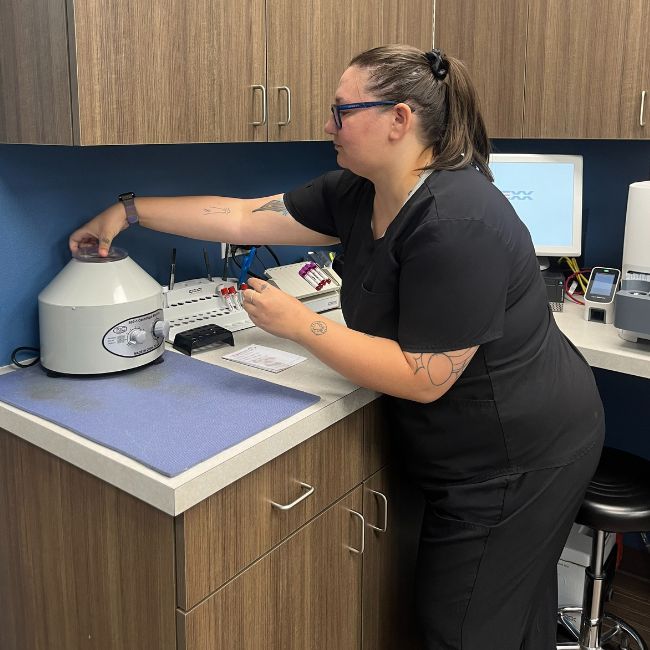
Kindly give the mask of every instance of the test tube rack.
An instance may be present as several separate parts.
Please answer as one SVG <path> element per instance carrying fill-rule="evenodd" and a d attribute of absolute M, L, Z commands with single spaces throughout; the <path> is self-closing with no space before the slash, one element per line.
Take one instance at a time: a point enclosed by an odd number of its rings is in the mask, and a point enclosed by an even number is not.
<path fill-rule="evenodd" d="M 162 286 L 163 296 L 163 309 L 164 317 L 170 324 L 169 333 L 166 340 L 172 344 L 176 334 L 202 325 L 216 324 L 232 332 L 243 330 L 254 326 L 244 309 L 231 309 L 220 292 L 222 288 L 237 287 L 237 281 L 231 277 L 227 280 L 199 278 L 175 283 L 171 289 L 167 286 Z"/>
<path fill-rule="evenodd" d="M 323 273 L 325 277 L 329 278 L 330 282 L 319 290 L 315 289 L 309 282 L 302 277 L 298 271 L 306 265 L 302 262 L 278 267 L 268 268 L 265 272 L 271 283 L 290 295 L 294 296 L 315 312 L 320 313 L 340 307 L 340 298 L 341 278 L 330 268 L 319 267 L 319 271 Z"/>

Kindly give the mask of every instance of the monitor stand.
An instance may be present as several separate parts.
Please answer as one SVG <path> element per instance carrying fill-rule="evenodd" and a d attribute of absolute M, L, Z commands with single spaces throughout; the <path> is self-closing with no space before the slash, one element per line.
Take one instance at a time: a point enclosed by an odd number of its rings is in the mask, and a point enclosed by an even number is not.
<path fill-rule="evenodd" d="M 545 256 L 538 256 L 537 258 L 540 270 L 541 272 L 550 268 L 550 261 L 549 257 Z"/>

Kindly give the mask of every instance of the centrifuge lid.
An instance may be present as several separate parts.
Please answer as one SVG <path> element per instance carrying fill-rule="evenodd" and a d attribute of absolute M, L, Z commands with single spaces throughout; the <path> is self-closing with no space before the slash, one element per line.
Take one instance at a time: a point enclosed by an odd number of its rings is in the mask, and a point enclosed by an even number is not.
<path fill-rule="evenodd" d="M 81 247 L 72 256 L 77 260 L 86 263 L 107 263 L 122 260 L 128 258 L 128 253 L 126 250 L 116 247 L 111 247 L 108 252 L 108 256 L 99 256 L 98 246 L 87 246 Z"/>
<path fill-rule="evenodd" d="M 122 249 L 111 248 L 107 257 L 100 257 L 96 249 L 85 247 L 79 251 L 39 294 L 39 303 L 63 307 L 109 306 L 156 297 L 162 301 L 162 287 L 149 275 Z"/>

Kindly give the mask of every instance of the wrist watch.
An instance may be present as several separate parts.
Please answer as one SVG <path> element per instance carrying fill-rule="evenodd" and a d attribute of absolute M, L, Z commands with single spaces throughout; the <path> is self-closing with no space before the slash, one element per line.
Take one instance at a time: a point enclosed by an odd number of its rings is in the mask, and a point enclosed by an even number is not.
<path fill-rule="evenodd" d="M 123 204 L 126 214 L 126 218 L 129 225 L 135 224 L 139 222 L 139 217 L 136 209 L 134 200 L 136 195 L 132 192 L 126 192 L 118 195 L 118 200 Z"/>

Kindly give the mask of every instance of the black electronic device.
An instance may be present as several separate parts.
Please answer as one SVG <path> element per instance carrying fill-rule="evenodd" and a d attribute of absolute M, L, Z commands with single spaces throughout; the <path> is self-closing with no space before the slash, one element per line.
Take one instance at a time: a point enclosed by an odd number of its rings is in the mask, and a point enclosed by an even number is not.
<path fill-rule="evenodd" d="M 611 323 L 613 320 L 613 314 L 614 300 L 619 283 L 621 273 L 619 269 L 604 267 L 594 267 L 591 272 L 584 298 L 585 302 L 585 320 L 606 323 Z"/>
<path fill-rule="evenodd" d="M 613 302 L 620 277 L 620 270 L 611 268 L 601 267 L 594 267 L 591 272 L 585 297 L 589 301 L 600 303 L 608 303 Z"/>
<path fill-rule="evenodd" d="M 207 324 L 202 326 L 197 327 L 180 332 L 175 335 L 173 343 L 173 348 L 191 356 L 193 350 L 217 343 L 226 343 L 234 347 L 234 340 L 232 332 L 216 324 Z"/>
<path fill-rule="evenodd" d="M 564 275 L 560 272 L 555 272 L 544 270 L 542 274 L 546 289 L 548 303 L 553 311 L 563 311 L 564 293 Z"/>

